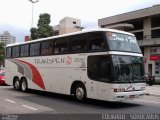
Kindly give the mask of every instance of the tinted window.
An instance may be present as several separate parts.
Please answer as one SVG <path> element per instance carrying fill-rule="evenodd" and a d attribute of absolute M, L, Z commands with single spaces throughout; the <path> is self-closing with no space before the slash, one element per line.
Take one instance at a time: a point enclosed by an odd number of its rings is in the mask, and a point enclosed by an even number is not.
<path fill-rule="evenodd" d="M 41 55 L 48 55 L 52 54 L 53 50 L 53 41 L 44 41 L 43 43 L 42 41 L 41 51 Z"/>
<path fill-rule="evenodd" d="M 20 56 L 23 57 L 27 57 L 29 54 L 29 44 L 25 44 L 27 45 L 22 45 L 21 48 Z"/>
<path fill-rule="evenodd" d="M 40 43 L 32 43 L 30 46 L 30 56 L 35 56 L 39 55 L 40 51 Z"/>
<path fill-rule="evenodd" d="M 89 56 L 88 58 L 88 62 L 87 66 L 88 70 L 87 73 L 88 71 L 88 77 L 93 80 L 95 80 L 107 82 L 111 79 L 112 75 L 111 70 L 112 72 L 111 65 L 110 56 Z"/>
<path fill-rule="evenodd" d="M 54 53 L 57 54 L 64 53 L 68 53 L 69 49 L 68 48 L 68 38 L 58 38 L 60 39 L 56 39 L 54 45 Z"/>
<path fill-rule="evenodd" d="M 14 58 L 19 57 L 19 46 L 15 46 L 14 48 L 13 46 L 12 57 Z"/>
<path fill-rule="evenodd" d="M 93 80 L 96 80 L 98 77 L 98 67 L 99 69 L 98 62 L 98 56 L 90 56 L 89 55 L 88 59 L 87 63 L 88 61 L 87 66 L 87 68 L 88 72 L 87 70 L 88 74 L 88 77 Z"/>
<path fill-rule="evenodd" d="M 6 57 L 9 58 L 11 57 L 11 48 L 7 48 L 6 51 Z"/>
<path fill-rule="evenodd" d="M 73 36 L 71 38 L 71 52 L 75 53 L 80 52 L 85 52 L 87 47 L 87 42 L 86 44 L 87 39 L 86 41 L 87 37 L 87 34 L 81 34 L 83 35 L 79 35 Z"/>
<path fill-rule="evenodd" d="M 99 80 L 102 81 L 109 81 L 111 77 L 111 62 L 109 56 L 100 56 L 99 59 Z"/>
<path fill-rule="evenodd" d="M 103 34 L 99 32 L 94 32 L 96 33 L 89 33 L 88 40 L 89 38 L 89 50 L 92 51 L 105 51 L 106 49 L 106 41 L 104 39 Z"/>

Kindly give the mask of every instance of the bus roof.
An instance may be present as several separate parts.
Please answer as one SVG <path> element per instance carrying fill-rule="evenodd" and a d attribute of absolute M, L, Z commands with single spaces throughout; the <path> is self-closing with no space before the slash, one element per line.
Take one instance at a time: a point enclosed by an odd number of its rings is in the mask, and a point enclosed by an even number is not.
<path fill-rule="evenodd" d="M 6 47 L 14 46 L 19 45 L 23 45 L 24 44 L 37 42 L 45 40 L 57 38 L 71 36 L 72 35 L 76 35 L 84 33 L 95 32 L 108 32 L 106 31 L 112 32 L 116 32 L 124 34 L 126 34 L 134 36 L 134 34 L 122 31 L 113 29 L 89 29 L 85 30 L 76 32 L 69 33 L 61 35 L 52 36 L 50 37 L 42 38 L 30 41 L 19 43 L 8 44 Z"/>

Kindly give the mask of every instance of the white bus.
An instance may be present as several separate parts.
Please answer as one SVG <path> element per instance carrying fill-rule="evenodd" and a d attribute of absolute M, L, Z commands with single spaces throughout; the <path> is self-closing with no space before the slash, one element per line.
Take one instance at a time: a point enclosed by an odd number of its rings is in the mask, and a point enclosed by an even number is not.
<path fill-rule="evenodd" d="M 13 85 L 16 90 L 20 90 L 24 92 L 28 89 L 33 89 L 52 92 L 57 93 L 69 95 L 74 95 L 75 98 L 80 101 L 86 98 L 90 98 L 94 99 L 112 101 L 120 101 L 124 100 L 137 98 L 143 96 L 145 88 L 144 71 L 143 57 L 141 51 L 133 34 L 116 30 L 106 29 L 99 29 L 95 30 L 91 30 L 78 32 L 56 36 L 40 39 L 18 44 L 10 45 L 6 46 L 6 57 L 5 61 L 6 75 L 6 84 Z"/>

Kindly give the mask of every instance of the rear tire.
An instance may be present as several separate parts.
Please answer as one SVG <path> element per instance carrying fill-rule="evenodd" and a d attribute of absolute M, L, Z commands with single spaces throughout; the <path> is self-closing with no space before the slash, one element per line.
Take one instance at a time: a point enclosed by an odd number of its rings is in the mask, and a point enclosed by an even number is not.
<path fill-rule="evenodd" d="M 20 87 L 22 92 L 27 92 L 28 88 L 28 84 L 26 79 L 24 78 L 23 77 L 20 83 Z"/>
<path fill-rule="evenodd" d="M 84 85 L 82 84 L 77 84 L 75 87 L 74 92 L 74 96 L 76 100 L 81 102 L 85 100 L 86 98 L 86 90 Z"/>
<path fill-rule="evenodd" d="M 14 88 L 14 89 L 19 90 L 20 90 L 20 85 L 19 78 L 17 76 L 14 80 L 13 84 Z"/>

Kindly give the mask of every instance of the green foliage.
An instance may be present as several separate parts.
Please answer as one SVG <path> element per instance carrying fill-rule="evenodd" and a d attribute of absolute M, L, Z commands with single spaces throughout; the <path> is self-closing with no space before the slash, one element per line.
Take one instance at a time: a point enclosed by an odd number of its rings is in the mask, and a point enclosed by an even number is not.
<path fill-rule="evenodd" d="M 37 28 L 31 28 L 30 33 L 31 31 L 31 39 L 34 40 L 39 38 L 43 38 L 53 36 L 53 31 L 54 33 L 53 28 L 49 25 L 50 23 L 50 14 L 46 13 L 42 14 L 40 14 L 37 26 L 39 27 Z"/>
<path fill-rule="evenodd" d="M 32 28 L 30 29 L 31 35 L 31 39 L 33 40 L 38 38 L 38 35 L 37 28 Z"/>
<path fill-rule="evenodd" d="M 5 53 L 5 44 L 4 43 L 0 43 L 0 65 L 4 65 Z"/>
<path fill-rule="evenodd" d="M 50 15 L 46 13 L 42 14 L 40 14 L 37 26 L 39 27 L 43 26 L 41 27 L 47 27 L 45 26 L 50 24 Z"/>

